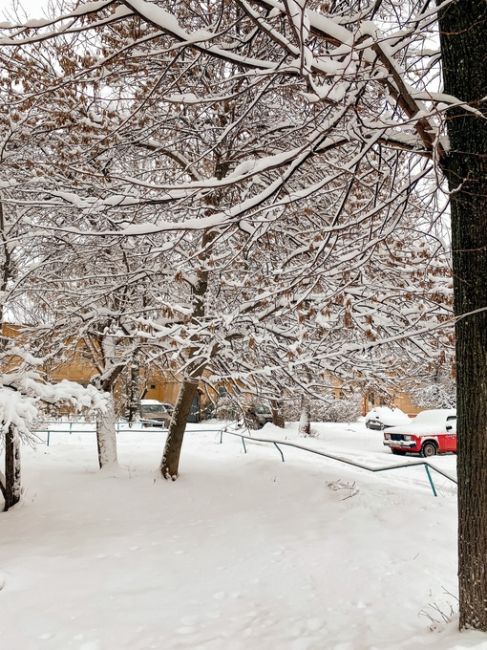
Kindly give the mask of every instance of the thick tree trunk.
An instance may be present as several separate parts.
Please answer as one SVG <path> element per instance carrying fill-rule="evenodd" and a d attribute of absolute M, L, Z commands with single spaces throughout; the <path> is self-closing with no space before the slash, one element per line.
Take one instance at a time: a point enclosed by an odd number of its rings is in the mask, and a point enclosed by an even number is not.
<path fill-rule="evenodd" d="M 176 480 L 179 470 L 179 463 L 183 440 L 187 422 L 191 409 L 192 404 L 198 388 L 198 378 L 191 380 L 183 381 L 169 426 L 160 469 L 162 476 L 166 479 Z"/>
<path fill-rule="evenodd" d="M 118 462 L 117 455 L 116 422 L 116 416 L 114 406 L 113 396 L 108 392 L 108 404 L 105 412 L 98 412 L 96 420 L 96 432 L 98 452 L 98 460 L 100 469 L 107 467 L 111 467 L 116 466 Z"/>
<path fill-rule="evenodd" d="M 310 402 L 308 396 L 303 394 L 301 400 L 301 409 L 298 431 L 300 435 L 310 436 L 311 432 L 311 423 L 310 406 Z"/>
<path fill-rule="evenodd" d="M 485 41 L 487 33 L 487 3 L 483 0 L 464 0 L 450 3 L 440 12 L 439 21 L 445 92 L 455 96 L 482 113 L 482 117 L 460 107 L 448 110 L 447 121 L 450 149 L 442 164 L 449 183 L 452 226 L 453 261 L 456 325 L 458 438 L 459 584 L 460 628 L 473 628 L 487 631 L 487 458 L 487 182 L 487 104 L 480 99 L 487 97 L 487 67 L 485 59 Z"/>
<path fill-rule="evenodd" d="M 5 483 L 3 492 L 5 504 L 3 509 L 6 511 L 20 501 L 21 493 L 21 473 L 20 450 L 20 441 L 18 433 L 12 424 L 6 433 L 5 444 Z"/>

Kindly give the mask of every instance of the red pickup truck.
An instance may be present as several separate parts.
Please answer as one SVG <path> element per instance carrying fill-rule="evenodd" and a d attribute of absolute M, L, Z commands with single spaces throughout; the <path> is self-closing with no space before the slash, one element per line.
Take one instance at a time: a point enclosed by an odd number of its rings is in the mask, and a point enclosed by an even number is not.
<path fill-rule="evenodd" d="M 392 453 L 403 455 L 407 453 L 419 453 L 426 457 L 432 456 L 437 454 L 451 452 L 456 453 L 457 449 L 456 424 L 456 409 L 434 409 L 421 412 L 410 423 L 385 429 L 383 444 L 391 449 Z"/>

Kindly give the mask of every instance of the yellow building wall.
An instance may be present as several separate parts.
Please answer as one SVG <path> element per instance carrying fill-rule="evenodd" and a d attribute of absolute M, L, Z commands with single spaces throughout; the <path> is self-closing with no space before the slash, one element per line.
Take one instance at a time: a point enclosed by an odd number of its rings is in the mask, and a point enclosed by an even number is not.
<path fill-rule="evenodd" d="M 66 379 L 87 385 L 98 372 L 90 357 L 84 344 L 80 341 L 74 350 L 67 348 L 67 359 L 60 363 L 52 362 L 46 363 L 42 369 L 48 381 L 57 382 Z M 159 369 L 142 367 L 140 380 L 141 397 L 148 399 L 154 399 L 164 402 L 175 404 L 179 393 L 180 383 L 173 374 L 166 374 Z M 409 415 L 413 416 L 423 409 L 414 403 L 410 395 L 404 392 L 398 392 L 391 401 L 391 406 L 397 407 Z M 4 323 L 2 331 L 4 336 L 8 338 L 22 338 L 22 326 Z M 211 396 L 217 398 L 218 392 L 203 385 L 200 392 L 200 403 L 202 408 L 211 401 Z M 362 411 L 364 415 L 374 406 L 379 406 L 380 402 L 375 398 L 371 399 L 369 395 L 364 395 L 362 399 Z M 339 399 L 342 393 L 339 380 L 329 376 L 335 397 Z M 13 356 L 6 364 L 7 370 L 15 368 L 18 362 Z M 127 381 L 124 377 L 121 381 Z"/>
<path fill-rule="evenodd" d="M 424 407 L 420 407 L 416 404 L 414 402 L 409 394 L 405 393 L 398 393 L 394 398 L 392 405 L 400 409 L 405 413 L 411 416 L 417 415 L 420 411 L 424 410 Z"/>

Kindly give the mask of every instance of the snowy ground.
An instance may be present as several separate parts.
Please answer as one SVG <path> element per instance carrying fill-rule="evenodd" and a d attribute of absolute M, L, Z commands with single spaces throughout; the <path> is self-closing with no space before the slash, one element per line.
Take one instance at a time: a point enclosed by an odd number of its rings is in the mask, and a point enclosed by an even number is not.
<path fill-rule="evenodd" d="M 221 446 L 218 435 L 201 427 L 186 436 L 180 479 L 175 483 L 162 481 L 156 473 L 164 436 L 156 431 L 119 433 L 120 469 L 116 472 L 97 472 L 94 434 L 52 434 L 50 446 L 24 450 L 25 493 L 22 505 L 0 516 L 0 621 L 0 648 L 7 650 L 348 650 L 487 649 L 487 637 L 476 632 L 457 633 L 455 616 L 450 624 L 443 621 L 456 608 L 455 487 L 445 479 L 435 479 L 441 496 L 433 498 L 423 468 L 411 468 L 375 475 L 297 450 L 284 448 L 286 463 L 281 462 L 277 450 L 271 445 L 251 443 L 245 455 L 240 440 L 226 435 Z M 398 460 L 381 446 L 382 435 L 358 425 L 317 425 L 320 437 L 303 443 L 375 466 L 394 464 Z M 455 456 L 434 459 L 432 463 L 454 474 Z M 283 432 L 268 425 L 262 434 L 296 440 L 293 430 Z"/>

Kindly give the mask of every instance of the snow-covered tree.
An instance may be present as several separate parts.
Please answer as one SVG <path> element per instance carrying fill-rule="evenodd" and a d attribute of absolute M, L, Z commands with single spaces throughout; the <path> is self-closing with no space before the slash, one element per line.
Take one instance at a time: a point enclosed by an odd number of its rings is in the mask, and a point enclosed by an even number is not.
<path fill-rule="evenodd" d="M 459 391 L 460 576 L 461 626 L 487 629 L 487 583 L 482 561 L 487 539 L 476 540 L 478 514 L 487 500 L 487 483 L 474 460 L 483 455 L 487 433 L 485 363 L 486 253 L 484 219 L 485 99 L 484 38 L 486 21 L 485 1 L 443 2 L 354 1 L 313 4 L 268 0 L 242 0 L 206 3 L 204 13 L 199 3 L 155 3 L 144 0 L 106 1 L 82 4 L 55 21 L 7 26 L 5 58 L 18 47 L 27 48 L 42 39 L 82 32 L 95 53 L 84 69 L 69 72 L 63 83 L 100 80 L 112 64 L 118 65 L 119 80 L 150 54 L 158 54 L 159 77 L 153 75 L 146 86 L 141 75 L 139 103 L 123 115 L 129 129 L 163 83 L 168 100 L 184 109 L 191 106 L 209 107 L 228 98 L 227 72 L 215 76 L 213 61 L 226 64 L 231 79 L 240 83 L 229 95 L 248 98 L 249 108 L 271 95 L 276 125 L 289 124 L 286 96 L 310 106 L 299 125 L 292 124 L 295 137 L 274 140 L 272 153 L 254 148 L 246 161 L 220 178 L 207 169 L 197 181 L 182 176 L 145 187 L 142 199 L 135 183 L 124 177 L 119 194 L 103 197 L 97 205 L 120 215 L 127 204 L 172 206 L 154 225 L 154 231 L 202 232 L 200 254 L 208 250 L 208 236 L 212 242 L 231 229 L 240 229 L 253 242 L 286 209 L 330 188 L 347 187 L 346 178 L 359 178 L 368 207 L 349 212 L 367 250 L 374 251 L 400 223 L 400 204 L 407 210 L 406 196 L 433 177 L 436 165 L 448 178 L 453 221 L 453 255 Z M 379 357 L 386 354 L 385 343 L 400 344 L 413 333 L 409 319 L 402 331 L 382 337 L 380 333 L 395 330 L 393 317 L 378 319 L 369 310 L 371 343 L 363 348 Z M 336 220 L 322 224 L 321 233 L 327 243 L 342 233 L 342 212 L 351 197 L 348 193 L 337 204 Z M 224 188 L 232 200 L 209 211 L 192 210 L 196 196 L 210 196 Z M 320 179 L 307 172 L 309 162 L 331 152 L 326 173 Z M 406 309 L 406 316 L 418 317 L 416 334 L 426 334 L 439 324 Z M 342 312 L 348 323 L 359 315 L 341 285 Z M 78 192 L 62 198 L 76 210 L 88 205 L 92 197 Z M 363 163 L 373 151 L 377 178 L 369 185 Z M 357 340 L 344 346 L 353 350 L 360 373 L 366 362 Z M 404 179 L 391 164 L 396 150 L 408 172 Z M 358 272 L 354 262 L 364 256 L 352 245 L 349 267 Z M 442 61 L 446 93 L 439 92 L 438 70 Z M 382 177 L 391 190 L 388 199 L 381 195 Z M 120 228 L 122 236 L 135 233 L 129 224 Z M 355 289 L 355 300 L 363 306 L 361 294 Z M 180 132 L 192 127 L 182 119 Z M 257 137 L 261 122 L 251 125 Z M 327 248 L 321 250 L 320 258 L 326 258 Z M 209 79 L 204 87 L 196 80 Z M 208 125 L 197 121 L 198 129 Z"/>
<path fill-rule="evenodd" d="M 173 337 L 174 363 L 182 379 L 181 402 L 175 410 L 161 469 L 165 476 L 176 476 L 182 435 L 199 379 L 208 372 L 218 380 L 247 375 L 248 389 L 257 393 L 266 382 L 268 394 L 278 395 L 283 373 L 299 381 L 300 368 L 319 378 L 325 373 L 339 373 L 348 383 L 372 374 L 389 377 L 404 369 L 404 359 L 416 360 L 428 353 L 427 326 L 412 346 L 405 344 L 424 319 L 448 312 L 425 293 L 426 280 L 418 277 L 419 262 L 427 247 L 410 226 L 397 227 L 411 206 L 415 187 L 425 182 L 429 167 L 416 156 L 405 165 L 396 147 L 413 146 L 414 125 L 406 138 L 384 122 L 370 122 L 379 103 L 387 110 L 381 83 L 370 83 L 371 61 L 359 75 L 353 74 L 359 54 L 352 49 L 341 63 L 327 69 L 323 62 L 335 55 L 321 51 L 319 41 L 305 47 L 309 61 L 296 69 L 290 64 L 297 55 L 295 25 L 285 12 L 268 19 L 245 4 L 232 6 L 221 16 L 217 3 L 210 3 L 206 14 L 194 14 L 189 5 L 174 8 L 176 18 L 189 37 L 180 44 L 166 10 L 139 2 L 125 4 L 121 19 L 110 3 L 77 11 L 75 20 L 87 21 L 82 42 L 60 23 L 58 49 L 59 66 L 49 69 L 44 85 L 54 97 L 69 88 L 61 125 L 71 147 L 62 146 L 55 189 L 46 190 L 48 208 L 62 214 L 61 231 L 71 228 L 76 239 L 82 230 L 113 245 L 116 238 L 168 234 L 164 244 L 165 263 L 175 269 L 170 305 L 183 304 L 184 315 L 172 330 L 164 322 L 159 333 Z M 224 36 L 225 49 L 209 51 L 206 41 L 221 38 L 211 27 L 221 20 L 241 44 L 238 48 Z M 167 294 L 167 277 L 159 281 L 159 292 Z M 265 376 L 257 380 L 252 365 Z M 420 294 L 423 306 L 412 303 Z"/>

